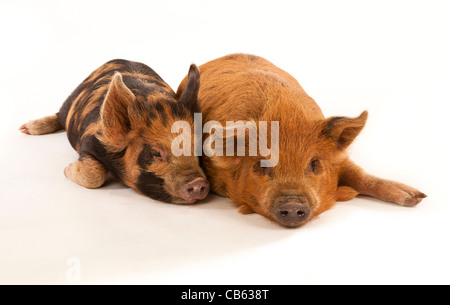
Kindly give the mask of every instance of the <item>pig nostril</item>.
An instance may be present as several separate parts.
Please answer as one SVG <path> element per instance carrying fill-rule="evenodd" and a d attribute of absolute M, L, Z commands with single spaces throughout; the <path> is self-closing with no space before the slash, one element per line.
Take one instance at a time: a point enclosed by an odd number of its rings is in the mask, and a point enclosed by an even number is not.
<path fill-rule="evenodd" d="M 276 220 L 281 224 L 288 227 L 295 227 L 299 226 L 307 221 L 310 215 L 310 210 L 307 205 L 296 200 L 290 200 L 286 201 L 288 202 L 277 205 L 274 209 L 274 215 Z"/>
<path fill-rule="evenodd" d="M 204 199 L 207 195 L 209 191 L 209 183 L 203 178 L 197 178 L 181 186 L 180 190 L 179 191 L 180 195 L 179 196 L 186 200 L 190 202 L 193 202 L 197 200 Z"/>

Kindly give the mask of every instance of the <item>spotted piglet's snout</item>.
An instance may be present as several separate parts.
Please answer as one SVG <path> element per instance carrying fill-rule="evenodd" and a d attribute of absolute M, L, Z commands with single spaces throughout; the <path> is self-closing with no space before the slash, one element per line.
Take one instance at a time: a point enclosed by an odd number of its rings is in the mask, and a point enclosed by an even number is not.
<path fill-rule="evenodd" d="M 195 202 L 196 200 L 200 200 L 205 198 L 208 195 L 210 187 L 209 182 L 205 179 L 201 177 L 197 178 L 195 178 L 195 179 L 182 185 L 180 189 L 180 193 L 182 198 L 189 202 Z"/>

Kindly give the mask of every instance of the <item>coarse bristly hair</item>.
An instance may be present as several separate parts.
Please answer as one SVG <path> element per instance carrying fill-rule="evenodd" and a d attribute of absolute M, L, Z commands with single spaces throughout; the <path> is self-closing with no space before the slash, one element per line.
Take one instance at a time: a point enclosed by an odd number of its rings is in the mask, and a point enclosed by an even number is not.
<path fill-rule="evenodd" d="M 369 115 L 366 110 L 356 117 L 337 117 L 325 118 L 315 101 L 309 96 L 292 76 L 261 57 L 244 54 L 233 54 L 212 61 L 200 66 L 202 86 L 199 92 L 199 106 L 205 121 L 217 121 L 223 125 L 228 121 L 279 121 L 279 162 L 274 168 L 261 168 L 259 162 L 264 156 L 251 157 L 223 156 L 203 157 L 203 164 L 213 191 L 220 195 L 230 197 L 242 213 L 256 212 L 286 227 L 296 227 L 306 223 L 333 206 L 334 202 L 349 200 L 359 194 L 367 195 L 406 206 L 417 205 L 426 195 L 416 189 L 403 184 L 375 177 L 366 173 L 349 159 L 346 150 L 363 128 Z M 293 223 L 284 222 L 275 214 L 286 201 L 303 206 L 305 210 L 298 213 L 305 217 L 300 221 Z M 177 95 L 181 96 L 188 80 L 186 77 L 178 88 Z"/>
<path fill-rule="evenodd" d="M 126 184 L 141 193 L 157 200 L 176 203 L 187 203 L 180 195 L 180 187 L 194 178 L 206 179 L 197 157 L 191 156 L 174 157 L 170 150 L 172 140 L 178 135 L 171 133 L 171 125 L 177 121 L 186 121 L 193 127 L 193 112 L 198 109 L 197 96 L 200 84 L 199 69 L 192 64 L 189 71 L 188 91 L 178 98 L 173 91 L 155 71 L 141 63 L 118 59 L 107 62 L 89 75 L 66 100 L 56 115 L 29 122 L 21 127 L 22 132 L 30 134 L 45 134 L 64 128 L 71 144 L 80 155 L 80 159 L 66 168 L 65 173 L 72 180 L 88 188 L 97 188 L 105 182 L 107 170 L 112 173 Z"/>

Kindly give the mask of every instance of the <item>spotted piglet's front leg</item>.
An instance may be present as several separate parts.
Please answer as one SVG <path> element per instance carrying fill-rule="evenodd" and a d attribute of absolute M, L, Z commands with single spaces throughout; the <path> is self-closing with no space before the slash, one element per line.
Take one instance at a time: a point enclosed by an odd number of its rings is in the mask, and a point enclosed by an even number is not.
<path fill-rule="evenodd" d="M 361 168 L 348 159 L 342 166 L 339 179 L 340 181 L 340 185 L 346 186 L 350 186 L 362 195 L 370 196 L 384 201 L 396 203 L 402 206 L 413 207 L 422 201 L 422 199 L 427 197 L 425 194 L 414 188 L 398 182 L 384 179 L 368 174 Z"/>
<path fill-rule="evenodd" d="M 65 168 L 64 173 L 69 179 L 78 184 L 84 187 L 92 189 L 94 188 L 98 188 L 103 185 L 106 180 L 107 176 L 107 171 L 102 164 L 101 165 L 98 161 L 91 157 L 81 157 L 78 161 L 71 164 Z"/>

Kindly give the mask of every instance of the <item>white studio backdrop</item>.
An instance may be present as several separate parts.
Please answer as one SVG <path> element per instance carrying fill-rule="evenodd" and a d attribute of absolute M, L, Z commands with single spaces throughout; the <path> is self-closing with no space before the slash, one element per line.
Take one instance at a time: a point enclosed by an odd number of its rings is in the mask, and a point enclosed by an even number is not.
<path fill-rule="evenodd" d="M 450 100 L 450 26 L 448 1 L 75 1 L 4 1 L 0 2 L 1 71 L 0 76 L 0 154 L 0 283 L 138 283 L 161 284 L 367 284 L 450 283 L 450 272 L 448 236 L 450 232 L 449 162 L 450 153 L 448 115 Z M 88 74 L 108 60 L 120 58 L 143 62 L 153 68 L 175 90 L 192 63 L 200 64 L 236 51 L 265 57 L 294 76 L 319 105 L 326 116 L 339 115 L 356 116 L 363 110 L 369 110 L 369 122 L 350 150 L 352 158 L 369 172 L 417 187 L 429 196 L 417 207 L 408 209 L 366 198 L 359 198 L 340 204 L 301 229 L 286 230 L 257 215 L 241 216 L 228 200 L 211 195 L 205 203 L 189 207 L 162 204 L 139 195 L 116 182 L 97 190 L 85 190 L 64 177 L 62 169 L 77 158 L 63 132 L 34 138 L 20 134 L 17 128 L 26 121 L 57 112 L 65 99 Z M 281 269 L 280 260 L 300 263 Z M 72 272 L 79 265 L 81 272 Z"/>

